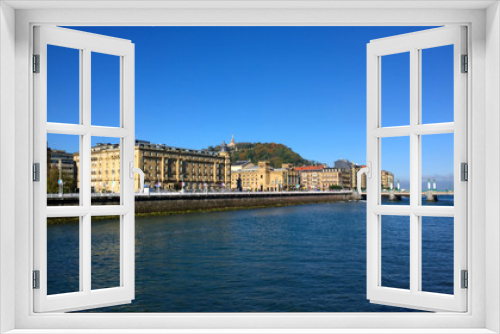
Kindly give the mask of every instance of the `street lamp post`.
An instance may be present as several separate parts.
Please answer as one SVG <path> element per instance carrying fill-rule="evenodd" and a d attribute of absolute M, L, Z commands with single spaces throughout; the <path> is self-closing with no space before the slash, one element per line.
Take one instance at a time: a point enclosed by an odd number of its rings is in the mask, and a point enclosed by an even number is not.
<path fill-rule="evenodd" d="M 59 178 L 58 180 L 59 190 L 59 196 L 61 196 L 62 198 L 63 192 L 63 187 L 62 170 L 62 159 L 58 159 Z"/>

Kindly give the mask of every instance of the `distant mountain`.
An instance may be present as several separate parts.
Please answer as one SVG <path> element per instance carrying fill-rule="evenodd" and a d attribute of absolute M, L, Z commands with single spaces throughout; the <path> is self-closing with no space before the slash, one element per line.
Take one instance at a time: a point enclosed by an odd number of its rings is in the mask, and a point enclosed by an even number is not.
<path fill-rule="evenodd" d="M 272 143 L 244 143 L 236 143 L 237 150 L 231 151 L 231 162 L 234 162 L 244 160 L 248 160 L 255 164 L 256 164 L 260 161 L 269 161 L 272 167 L 276 168 L 280 168 L 283 163 L 291 163 L 295 166 L 300 166 L 313 164 L 315 162 L 305 159 L 288 147 L 282 144 Z M 219 151 L 221 146 L 212 147 L 212 146 L 208 148 L 208 150 Z"/>

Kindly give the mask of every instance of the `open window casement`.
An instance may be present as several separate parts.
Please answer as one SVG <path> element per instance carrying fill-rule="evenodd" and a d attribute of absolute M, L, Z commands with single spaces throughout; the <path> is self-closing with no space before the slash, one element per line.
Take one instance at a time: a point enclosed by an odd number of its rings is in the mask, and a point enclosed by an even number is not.
<path fill-rule="evenodd" d="M 34 28 L 33 78 L 34 86 L 34 258 L 33 278 L 34 312 L 61 312 L 128 303 L 134 298 L 134 163 L 134 45 L 130 41 L 60 28 L 40 26 Z M 62 293 L 48 291 L 47 257 L 47 220 L 55 217 L 62 217 L 79 221 L 77 242 L 79 253 L 77 252 L 76 286 L 75 290 Z M 65 99 L 61 92 L 48 90 L 48 58 L 55 47 L 76 53 L 77 74 L 79 82 L 79 91 L 74 100 L 79 102 L 75 124 L 47 121 L 48 94 L 54 94 L 51 99 Z M 71 206 L 49 206 L 47 200 L 48 166 L 50 162 L 48 155 L 54 153 L 48 149 L 48 136 L 74 137 L 80 146 L 76 148 L 79 154 L 75 155 L 78 190 Z M 92 57 L 97 54 L 112 56 L 116 57 L 119 82 L 119 115 L 115 127 L 93 125 L 92 118 L 91 76 L 100 74 L 91 72 Z M 91 189 L 91 157 L 92 137 L 100 138 L 105 137 L 118 143 L 120 167 L 116 170 L 119 202 L 112 205 L 94 205 Z M 94 256 L 92 249 L 96 241 L 91 239 L 94 218 L 114 216 L 118 224 L 117 250 L 119 265 L 115 286 L 103 288 L 94 281 L 100 278 L 92 276 L 93 262 L 101 259 Z M 66 251 L 61 246 L 61 252 Z"/>
<path fill-rule="evenodd" d="M 466 312 L 467 290 L 462 282 L 463 276 L 467 274 L 466 197 L 467 182 L 462 179 L 463 162 L 467 164 L 466 130 L 467 88 L 467 63 L 466 28 L 457 26 L 439 28 L 371 41 L 367 46 L 367 162 L 370 169 L 367 178 L 367 298 L 373 303 L 424 310 Z M 448 217 L 453 220 L 452 260 L 453 282 L 453 294 L 427 292 L 422 287 L 422 220 L 428 217 Z M 453 121 L 445 123 L 422 123 L 422 93 L 424 86 L 429 81 L 422 81 L 422 55 L 426 50 L 443 46 L 452 47 L 453 87 L 448 87 L 453 93 Z M 422 139 L 425 135 L 453 134 L 453 172 L 454 206 L 424 205 L 422 198 Z M 409 97 L 409 125 L 384 127 L 382 123 L 382 77 L 384 69 L 382 62 L 383 56 L 409 53 L 410 88 Z M 389 216 L 405 216 L 409 223 L 409 289 L 384 286 L 382 257 L 384 236 L 382 232 L 382 219 Z M 383 205 L 381 187 L 383 138 L 404 137 L 409 143 L 409 205 Z M 401 112 L 407 112 L 407 106 L 401 106 Z"/>

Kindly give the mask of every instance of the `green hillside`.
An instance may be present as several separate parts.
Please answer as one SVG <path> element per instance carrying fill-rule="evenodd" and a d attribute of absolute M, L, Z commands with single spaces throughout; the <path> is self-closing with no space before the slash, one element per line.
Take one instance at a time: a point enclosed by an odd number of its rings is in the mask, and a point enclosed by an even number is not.
<path fill-rule="evenodd" d="M 270 143 L 262 143 L 237 143 L 237 150 L 231 151 L 231 162 L 234 162 L 244 160 L 248 160 L 256 164 L 260 161 L 269 161 L 272 167 L 280 168 L 283 163 L 291 163 L 295 166 L 309 165 L 313 163 L 313 162 L 303 158 L 297 153 L 288 147 L 282 144 Z M 219 151 L 219 146 L 216 147 L 209 147 L 209 150 Z"/>

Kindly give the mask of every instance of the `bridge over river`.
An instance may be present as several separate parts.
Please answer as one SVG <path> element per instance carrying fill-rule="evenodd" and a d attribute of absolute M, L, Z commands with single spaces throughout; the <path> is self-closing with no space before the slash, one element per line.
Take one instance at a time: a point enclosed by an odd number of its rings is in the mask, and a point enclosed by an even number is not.
<path fill-rule="evenodd" d="M 381 195 L 382 197 L 387 199 L 391 201 L 399 201 L 404 197 L 410 197 L 410 192 L 408 191 L 401 192 L 395 191 L 391 191 L 393 192 L 382 192 Z M 453 196 L 455 192 L 449 191 L 424 191 L 426 192 L 422 192 L 422 196 L 428 201 L 438 201 L 438 196 L 441 195 L 446 195 Z M 362 198 L 366 200 L 366 192 L 362 192 Z"/>

